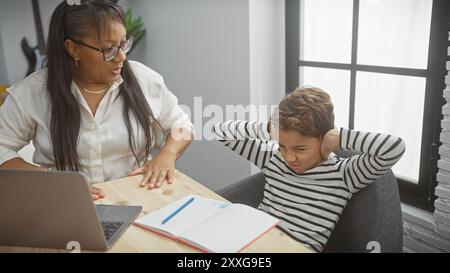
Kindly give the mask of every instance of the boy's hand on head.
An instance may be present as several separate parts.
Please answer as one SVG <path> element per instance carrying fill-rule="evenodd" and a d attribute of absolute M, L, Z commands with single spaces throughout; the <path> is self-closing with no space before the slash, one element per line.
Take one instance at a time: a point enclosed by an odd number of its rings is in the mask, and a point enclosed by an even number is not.
<path fill-rule="evenodd" d="M 339 149 L 339 143 L 340 139 L 339 130 L 335 129 L 332 129 L 326 133 L 322 140 L 321 146 L 320 150 L 322 158 L 324 161 L 328 159 L 329 155 L 334 151 Z"/>

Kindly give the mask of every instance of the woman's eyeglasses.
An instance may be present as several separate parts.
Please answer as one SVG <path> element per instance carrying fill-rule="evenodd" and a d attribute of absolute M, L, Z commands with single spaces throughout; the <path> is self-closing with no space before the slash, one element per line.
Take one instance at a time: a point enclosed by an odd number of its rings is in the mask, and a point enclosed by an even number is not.
<path fill-rule="evenodd" d="M 80 41 L 72 40 L 74 42 L 89 48 L 103 53 L 103 55 L 104 61 L 108 62 L 114 60 L 119 52 L 119 48 L 124 52 L 122 53 L 126 54 L 131 50 L 133 42 L 133 37 L 131 37 L 125 41 L 121 42 L 120 46 L 115 46 L 107 48 L 99 48 L 88 45 Z"/>

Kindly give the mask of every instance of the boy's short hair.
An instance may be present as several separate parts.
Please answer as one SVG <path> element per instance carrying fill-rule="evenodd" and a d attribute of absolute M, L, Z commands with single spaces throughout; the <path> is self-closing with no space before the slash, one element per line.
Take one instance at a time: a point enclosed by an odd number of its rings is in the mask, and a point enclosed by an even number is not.
<path fill-rule="evenodd" d="M 302 88 L 299 87 L 285 97 L 280 103 L 272 117 L 271 122 L 274 126 L 284 130 L 293 130 L 298 132 L 304 136 L 319 138 L 323 136 L 330 130 L 334 129 L 334 107 L 332 103 L 331 98 L 328 93 L 319 88 L 314 87 Z"/>

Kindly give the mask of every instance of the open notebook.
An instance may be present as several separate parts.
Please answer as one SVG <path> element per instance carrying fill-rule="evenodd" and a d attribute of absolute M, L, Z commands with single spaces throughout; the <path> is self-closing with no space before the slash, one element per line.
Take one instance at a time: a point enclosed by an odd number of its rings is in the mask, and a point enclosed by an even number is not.
<path fill-rule="evenodd" d="M 225 202 L 190 194 L 169 205 L 136 220 L 134 224 L 178 241 L 180 241 L 205 252 L 215 252 L 226 253 L 239 252 L 279 223 L 278 219 L 249 206 L 240 204 L 232 204 Z M 192 198 L 194 196 L 194 200 L 185 207 L 166 223 L 162 224 L 163 220 Z"/>

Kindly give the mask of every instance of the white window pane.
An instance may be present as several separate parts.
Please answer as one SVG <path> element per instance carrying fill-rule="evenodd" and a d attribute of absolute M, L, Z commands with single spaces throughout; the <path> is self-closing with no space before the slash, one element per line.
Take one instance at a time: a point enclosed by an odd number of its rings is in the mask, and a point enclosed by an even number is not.
<path fill-rule="evenodd" d="M 353 4 L 353 0 L 302 0 L 300 7 L 300 59 L 307 61 L 335 62 L 342 63 L 351 63 L 352 24 Z"/>
<path fill-rule="evenodd" d="M 335 120 L 335 126 L 348 128 L 349 124 L 349 101 L 350 79 L 350 71 L 344 70 L 331 69 L 307 67 L 300 67 L 300 86 L 312 86 L 320 88 L 328 93 L 331 97 L 334 106 Z"/>
<path fill-rule="evenodd" d="M 359 64 L 426 69 L 427 67 L 432 5 L 432 0 L 360 0 L 359 24 L 358 39 L 358 55 L 357 59 Z"/>
<path fill-rule="evenodd" d="M 414 183 L 418 183 L 421 150 L 421 142 L 426 78 L 382 74 L 362 72 L 357 72 L 355 107 L 355 129 L 359 130 L 392 134 L 403 138 L 406 144 L 406 151 L 402 158 L 393 168 L 395 174 L 408 180 Z"/>

